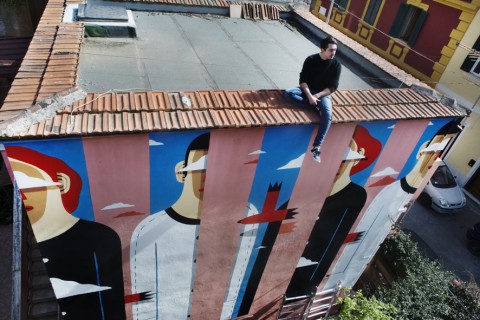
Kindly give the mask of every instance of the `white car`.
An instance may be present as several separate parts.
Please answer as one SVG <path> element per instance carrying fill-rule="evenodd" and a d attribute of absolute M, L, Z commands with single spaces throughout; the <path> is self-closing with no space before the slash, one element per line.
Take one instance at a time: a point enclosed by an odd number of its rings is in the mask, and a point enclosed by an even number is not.
<path fill-rule="evenodd" d="M 423 191 L 422 196 L 427 203 L 431 205 L 432 209 L 440 213 L 451 213 L 461 210 L 466 204 L 466 199 L 463 192 L 456 182 L 454 177 L 446 164 L 442 162 L 429 181 Z"/>

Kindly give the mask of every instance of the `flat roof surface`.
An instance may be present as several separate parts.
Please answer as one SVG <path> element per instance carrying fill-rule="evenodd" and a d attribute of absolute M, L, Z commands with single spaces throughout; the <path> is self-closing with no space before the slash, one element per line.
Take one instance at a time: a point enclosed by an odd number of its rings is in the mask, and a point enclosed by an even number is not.
<path fill-rule="evenodd" d="M 137 38 L 85 38 L 80 54 L 78 83 L 86 92 L 101 92 L 117 89 L 121 90 L 136 89 L 170 91 L 199 90 L 238 90 L 283 89 L 298 85 L 298 78 L 303 62 L 307 56 L 319 52 L 318 48 L 302 34 L 284 21 L 249 20 L 210 15 L 199 15 L 133 11 Z M 341 77 L 339 89 L 368 89 L 373 88 L 358 75 L 344 66 Z"/>

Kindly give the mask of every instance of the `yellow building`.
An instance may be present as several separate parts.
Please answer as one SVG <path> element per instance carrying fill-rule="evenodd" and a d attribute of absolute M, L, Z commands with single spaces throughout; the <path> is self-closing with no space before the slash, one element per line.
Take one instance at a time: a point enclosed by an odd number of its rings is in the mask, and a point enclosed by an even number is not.
<path fill-rule="evenodd" d="M 476 15 L 471 15 L 471 22 L 463 37 L 459 43 L 436 87 L 436 89 L 444 94 L 456 99 L 458 104 L 471 111 L 470 117 L 466 118 L 463 123 L 465 127 L 458 140 L 446 159 L 460 184 L 463 185 L 465 190 L 480 200 L 480 57 L 478 54 L 480 50 L 480 13 L 477 9 Z"/>
<path fill-rule="evenodd" d="M 316 0 L 311 3 L 311 13 L 397 66 L 448 97 L 454 98 L 459 106 L 471 111 L 471 116 L 462 123 L 465 127 L 455 146 L 448 155 L 446 160 L 459 182 L 469 194 L 480 201 L 480 149 L 479 145 L 480 129 L 480 59 L 477 53 L 480 49 L 480 17 L 479 12 L 480 0 L 463 1 L 458 0 L 331 0 Z M 477 55 L 468 53 L 473 48 Z"/>

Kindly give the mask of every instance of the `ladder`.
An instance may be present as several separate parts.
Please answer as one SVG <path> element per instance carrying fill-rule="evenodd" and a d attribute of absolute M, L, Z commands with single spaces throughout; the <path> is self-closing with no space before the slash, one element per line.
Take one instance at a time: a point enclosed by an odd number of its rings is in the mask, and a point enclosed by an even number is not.
<path fill-rule="evenodd" d="M 279 311 L 278 320 L 297 320 L 326 319 L 332 310 L 333 307 L 337 306 L 337 302 L 338 294 L 341 288 L 341 284 L 339 282 L 335 288 L 318 292 L 313 295 L 309 295 L 287 298 L 285 297 Z"/>

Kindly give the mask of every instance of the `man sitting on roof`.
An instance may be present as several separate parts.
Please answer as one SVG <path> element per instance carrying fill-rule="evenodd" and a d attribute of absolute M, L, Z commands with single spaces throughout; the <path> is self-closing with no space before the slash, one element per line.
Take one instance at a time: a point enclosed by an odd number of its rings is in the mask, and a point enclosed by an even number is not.
<path fill-rule="evenodd" d="M 330 95 L 338 88 L 341 71 L 341 65 L 339 61 L 334 59 L 337 49 L 337 43 L 335 39 L 329 36 L 321 40 L 320 45 L 320 53 L 307 57 L 303 65 L 299 80 L 300 86 L 285 90 L 285 95 L 298 101 L 315 107 L 321 117 L 319 129 L 315 138 L 311 152 L 315 161 L 320 162 L 320 147 L 331 124 L 332 112 L 332 99 Z"/>

